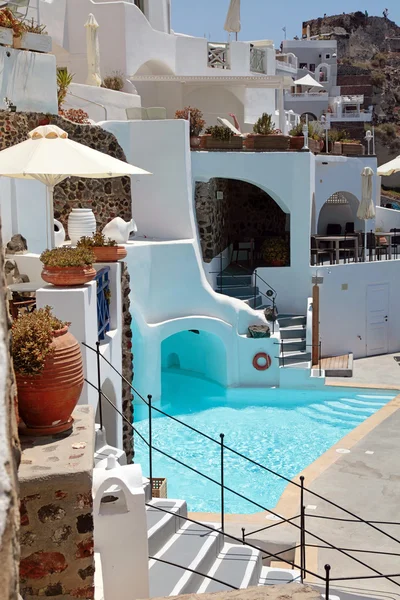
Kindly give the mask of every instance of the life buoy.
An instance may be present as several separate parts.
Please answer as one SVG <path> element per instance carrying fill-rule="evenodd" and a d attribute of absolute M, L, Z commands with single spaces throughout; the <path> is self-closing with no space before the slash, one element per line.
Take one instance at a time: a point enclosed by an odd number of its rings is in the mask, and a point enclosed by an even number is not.
<path fill-rule="evenodd" d="M 264 353 L 257 353 L 254 357 L 252 362 L 253 366 L 256 370 L 263 371 L 267 370 L 271 365 L 272 361 L 270 356 L 268 354 Z M 266 364 L 261 364 L 258 362 L 262 359 L 265 363 Z"/>

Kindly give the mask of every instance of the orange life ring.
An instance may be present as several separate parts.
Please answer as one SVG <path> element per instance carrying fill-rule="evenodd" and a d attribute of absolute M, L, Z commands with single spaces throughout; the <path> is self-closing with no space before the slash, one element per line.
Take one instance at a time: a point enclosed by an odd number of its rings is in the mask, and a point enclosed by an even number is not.
<path fill-rule="evenodd" d="M 264 353 L 257 353 L 254 357 L 252 362 L 253 366 L 256 370 L 262 371 L 266 370 L 271 366 L 272 362 L 271 358 L 268 354 Z M 260 365 L 259 362 L 260 359 L 264 359 L 265 363 Z"/>

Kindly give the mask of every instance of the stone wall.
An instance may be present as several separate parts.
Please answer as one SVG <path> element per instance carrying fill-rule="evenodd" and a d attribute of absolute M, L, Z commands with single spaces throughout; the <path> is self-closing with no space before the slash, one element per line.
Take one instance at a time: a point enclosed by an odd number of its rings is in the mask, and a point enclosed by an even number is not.
<path fill-rule="evenodd" d="M 17 472 L 20 456 L 14 399 L 15 395 L 14 379 L 9 351 L 9 319 L 6 303 L 4 273 L 4 260 L 1 252 L 0 257 L 0 394 L 0 536 L 0 596 L 5 600 L 13 600 L 17 599 L 18 589 L 19 543 L 18 537 L 19 521 L 17 490 Z M 0 247 L 2 246 L 0 234 Z"/>
<path fill-rule="evenodd" d="M 67 218 L 72 208 L 92 208 L 99 228 L 103 228 L 113 217 L 120 216 L 126 221 L 132 219 L 131 206 L 131 186 L 129 177 L 101 179 L 82 179 L 71 177 L 55 187 L 54 196 L 54 216 L 61 221 L 67 231 Z M 38 113 L 12 113 L 5 111 L 0 111 L 0 150 L 26 140 L 29 132 L 36 127 L 45 123 L 46 119 L 68 132 L 70 139 L 110 155 L 126 162 L 125 154 L 114 135 L 95 125 L 82 125 L 73 123 L 57 115 L 45 115 Z"/>
<path fill-rule="evenodd" d="M 196 183 L 195 192 L 195 198 L 196 212 L 204 261 L 209 262 L 232 242 L 247 242 L 253 239 L 264 239 L 270 236 L 279 235 L 284 235 L 287 228 L 287 216 L 270 196 L 258 187 L 243 181 L 220 179 L 215 178 L 206 183 Z M 223 199 L 217 199 L 217 191 L 223 193 Z"/>
<path fill-rule="evenodd" d="M 94 446 L 94 417 L 92 409 L 87 406 L 78 406 L 73 414 L 75 422 L 72 433 L 39 438 L 22 438 L 22 458 L 19 476 L 20 480 L 21 548 L 20 577 L 21 594 L 25 600 L 33 600 L 40 596 L 57 599 L 69 600 L 94 598 L 94 556 L 92 502 L 92 477 Z"/>
<path fill-rule="evenodd" d="M 122 343 L 122 374 L 127 381 L 132 382 L 134 373 L 133 374 L 132 332 L 131 326 L 132 318 L 130 310 L 130 276 L 126 263 L 121 263 L 122 267 L 121 276 L 122 316 L 123 320 Z M 122 407 L 125 418 L 131 423 L 133 423 L 133 396 L 131 387 L 123 380 L 122 383 Z M 125 421 L 123 424 L 123 448 L 126 454 L 128 464 L 132 462 L 134 454 L 133 441 L 133 430 Z"/>

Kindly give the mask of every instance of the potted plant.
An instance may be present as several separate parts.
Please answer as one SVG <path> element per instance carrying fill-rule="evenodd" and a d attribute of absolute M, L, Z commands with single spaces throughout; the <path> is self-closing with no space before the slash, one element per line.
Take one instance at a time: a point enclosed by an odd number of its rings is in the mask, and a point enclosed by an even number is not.
<path fill-rule="evenodd" d="M 306 124 L 304 122 L 300 122 L 289 132 L 290 138 L 290 150 L 302 150 L 304 145 L 304 135 L 303 128 Z M 308 125 L 308 149 L 315 153 L 319 152 L 321 149 L 321 138 L 319 133 L 313 129 L 313 128 L 310 122 Z"/>
<path fill-rule="evenodd" d="M 68 330 L 69 324 L 60 320 L 53 316 L 50 307 L 46 306 L 31 313 L 27 313 L 14 320 L 12 327 L 12 352 L 18 395 L 19 413 L 27 428 L 21 431 L 33 435 L 49 435 L 71 429 L 73 421 L 71 415 L 79 399 L 84 383 L 82 356 L 78 342 Z"/>
<path fill-rule="evenodd" d="M 23 31 L 21 37 L 21 48 L 28 50 L 45 53 L 50 53 L 52 50 L 52 38 L 46 33 L 46 26 L 34 22 L 33 17 L 31 20 L 23 23 Z"/>
<path fill-rule="evenodd" d="M 278 237 L 272 237 L 265 241 L 262 248 L 262 254 L 265 261 L 268 265 L 276 267 L 279 266 L 287 266 L 289 263 L 290 254 L 289 250 L 289 246 L 286 240 L 282 238 Z"/>
<path fill-rule="evenodd" d="M 92 237 L 83 236 L 77 243 L 77 247 L 89 249 L 94 253 L 97 262 L 116 262 L 126 257 L 127 253 L 126 249 L 122 246 L 118 246 L 116 242 L 110 238 L 106 238 L 102 232 L 95 232 Z"/>
<path fill-rule="evenodd" d="M 201 147 L 207 149 L 236 150 L 242 149 L 243 145 L 243 140 L 242 136 L 236 135 L 227 127 L 218 125 L 208 127 L 201 139 Z"/>
<path fill-rule="evenodd" d="M 345 155 L 363 155 L 365 150 L 363 145 L 361 143 L 354 139 L 343 139 L 342 142 L 342 153 Z"/>
<path fill-rule="evenodd" d="M 200 134 L 206 124 L 203 118 L 203 113 L 199 109 L 188 106 L 181 110 L 177 110 L 175 114 L 175 119 L 180 119 L 189 120 L 190 136 L 190 147 L 194 149 L 198 148 L 200 145 Z"/>
<path fill-rule="evenodd" d="M 253 133 L 249 134 L 246 139 L 245 145 L 248 149 L 257 150 L 289 150 L 290 142 L 290 137 L 283 135 L 281 131 L 274 128 L 273 120 L 271 115 L 264 112 L 255 124 L 253 128 Z"/>
<path fill-rule="evenodd" d="M 84 284 L 94 279 L 96 272 L 92 265 L 96 260 L 95 256 L 92 250 L 88 248 L 76 248 L 64 246 L 50 250 L 46 250 L 41 254 L 40 259 L 44 266 L 41 275 L 43 280 L 56 286 L 75 286 Z"/>

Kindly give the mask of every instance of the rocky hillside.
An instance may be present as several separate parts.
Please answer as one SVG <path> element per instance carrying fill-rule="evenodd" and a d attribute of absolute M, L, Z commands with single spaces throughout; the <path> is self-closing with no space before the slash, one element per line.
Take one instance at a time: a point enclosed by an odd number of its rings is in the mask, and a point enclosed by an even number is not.
<path fill-rule="evenodd" d="M 303 31 L 310 24 L 311 36 L 336 39 L 338 44 L 338 74 L 348 66 L 359 69 L 361 73 L 370 73 L 373 86 L 372 103 L 375 108 L 375 118 L 377 123 L 392 123 L 400 126 L 400 115 L 397 110 L 400 103 L 400 27 L 387 17 L 369 16 L 361 12 L 329 16 L 308 21 L 303 24 Z"/>

